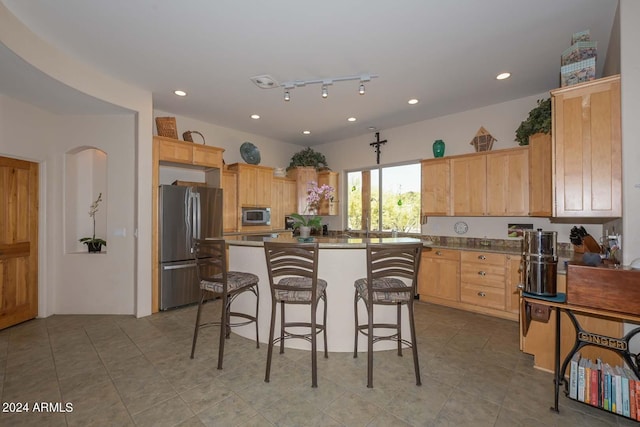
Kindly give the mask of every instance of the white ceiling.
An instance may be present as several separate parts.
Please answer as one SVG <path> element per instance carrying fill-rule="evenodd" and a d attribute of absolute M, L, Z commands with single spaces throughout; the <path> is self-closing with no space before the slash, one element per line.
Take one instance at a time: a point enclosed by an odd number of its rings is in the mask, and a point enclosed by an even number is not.
<path fill-rule="evenodd" d="M 598 77 L 602 70 L 618 0 L 324 0 L 320 2 L 293 0 L 109 0 L 1 0 L 24 24 L 53 45 L 111 75 L 152 92 L 156 109 L 296 144 L 313 145 L 369 133 L 435 117 L 545 92 L 559 85 L 560 54 L 570 45 L 572 33 L 588 29 L 598 45 Z M 94 112 L 110 111 L 112 107 L 95 99 L 74 100 L 73 91 L 31 69 L 5 47 L 0 44 L 0 92 L 61 112 Z M 283 88 L 259 89 L 248 78 L 268 73 L 279 82 L 369 74 L 380 75 L 367 84 L 365 96 L 357 95 L 359 81 L 337 82 L 330 86 L 328 99 L 320 98 L 321 85 L 309 85 L 291 90 L 291 102 L 283 101 Z M 509 80 L 497 81 L 494 77 L 503 70 L 513 73 Z M 184 99 L 172 94 L 176 88 L 189 92 Z M 412 107 L 406 101 L 415 97 L 421 101 Z M 261 120 L 251 120 L 250 114 L 259 113 Z M 347 123 L 347 117 L 356 116 L 357 122 Z M 302 135 L 302 130 L 310 130 L 312 135 Z M 31 79 L 39 81 L 35 91 Z"/>

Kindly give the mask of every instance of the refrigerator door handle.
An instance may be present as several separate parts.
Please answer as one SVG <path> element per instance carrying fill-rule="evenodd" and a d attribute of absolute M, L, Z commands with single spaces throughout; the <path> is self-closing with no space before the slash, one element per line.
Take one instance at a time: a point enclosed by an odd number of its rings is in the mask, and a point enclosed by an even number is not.
<path fill-rule="evenodd" d="M 195 205 L 194 209 L 193 224 L 194 228 L 192 237 L 197 239 L 201 239 L 201 205 L 200 194 L 196 192 L 194 195 L 194 199 Z"/>
<path fill-rule="evenodd" d="M 191 268 L 195 268 L 197 264 L 193 263 L 188 263 L 190 264 L 171 265 L 162 267 L 163 270 L 174 270 Z"/>

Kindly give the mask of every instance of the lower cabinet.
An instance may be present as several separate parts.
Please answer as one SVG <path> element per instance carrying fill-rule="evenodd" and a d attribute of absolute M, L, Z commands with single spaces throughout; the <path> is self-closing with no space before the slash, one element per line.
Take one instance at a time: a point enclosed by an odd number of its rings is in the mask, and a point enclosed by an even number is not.
<path fill-rule="evenodd" d="M 500 310 L 505 310 L 505 255 L 501 254 L 463 251 L 461 255 L 461 281 L 460 298 L 461 302 L 472 304 L 477 306 Z"/>
<path fill-rule="evenodd" d="M 458 288 L 460 265 L 460 251 L 443 249 L 436 249 L 431 251 L 426 251 L 422 253 L 418 282 L 418 292 L 420 296 L 420 300 L 438 303 L 439 302 L 458 302 Z"/>
<path fill-rule="evenodd" d="M 438 304 L 516 321 L 519 315 L 519 294 L 514 292 L 519 281 L 519 261 L 520 257 L 506 254 L 475 251 L 441 249 L 433 248 L 432 250 L 423 252 L 418 280 L 418 291 L 421 301 Z"/>

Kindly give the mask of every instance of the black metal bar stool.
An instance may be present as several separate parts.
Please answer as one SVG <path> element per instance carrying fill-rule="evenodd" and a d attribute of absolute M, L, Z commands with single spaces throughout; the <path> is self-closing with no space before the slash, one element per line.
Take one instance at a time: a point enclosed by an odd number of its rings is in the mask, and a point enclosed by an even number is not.
<path fill-rule="evenodd" d="M 292 338 L 301 338 L 311 343 L 312 371 L 312 387 L 317 387 L 317 334 L 323 332 L 324 342 L 324 357 L 328 358 L 326 325 L 327 317 L 327 298 L 326 293 L 327 281 L 318 278 L 318 243 L 301 243 L 295 244 L 283 242 L 265 242 L 264 247 L 271 291 L 272 307 L 265 382 L 269 382 L 273 348 L 275 343 L 280 342 L 280 354 L 284 353 L 284 340 Z M 304 304 L 310 306 L 310 322 L 285 322 L 285 308 L 286 304 Z M 278 302 L 281 308 L 280 337 L 274 339 L 275 319 Z M 321 299 L 324 304 L 323 324 L 319 324 L 316 320 L 318 303 Z M 290 328 L 309 328 L 309 333 L 294 333 Z"/>
<path fill-rule="evenodd" d="M 199 329 L 210 325 L 220 325 L 220 337 L 217 368 L 222 370 L 225 339 L 230 337 L 231 327 L 244 325 L 254 322 L 256 327 L 256 345 L 259 349 L 258 324 L 257 320 L 258 316 L 259 296 L 258 284 L 259 278 L 255 274 L 243 272 L 227 271 L 227 264 L 226 247 L 224 239 L 218 239 L 212 240 L 195 240 L 195 253 L 197 276 L 200 287 L 200 296 L 192 345 L 191 358 L 194 358 Z M 220 322 L 210 322 L 200 325 L 201 310 L 207 296 L 220 297 L 222 301 L 222 306 Z M 231 305 L 234 299 L 244 292 L 252 292 L 256 297 L 256 310 L 255 315 L 231 311 Z M 246 320 L 232 323 L 231 317 L 239 317 Z"/>
<path fill-rule="evenodd" d="M 398 355 L 402 357 L 402 344 L 412 347 L 416 380 L 416 385 L 421 385 L 414 317 L 414 298 L 416 294 L 417 278 L 422 248 L 422 243 L 400 244 L 368 244 L 367 245 L 367 277 L 358 279 L 354 282 L 355 290 L 354 302 L 355 324 L 354 358 L 357 357 L 358 338 L 360 332 L 368 338 L 368 361 L 367 388 L 373 388 L 373 343 L 383 340 L 396 341 L 398 346 Z M 375 305 L 397 305 L 397 320 L 396 324 L 388 323 L 374 323 L 374 309 Z M 411 341 L 402 338 L 401 321 L 401 309 L 404 304 L 408 307 Z M 358 324 L 358 302 L 362 299 L 367 310 L 368 320 L 367 324 Z M 384 329 L 393 329 L 394 333 L 387 335 L 374 335 L 375 328 Z"/>

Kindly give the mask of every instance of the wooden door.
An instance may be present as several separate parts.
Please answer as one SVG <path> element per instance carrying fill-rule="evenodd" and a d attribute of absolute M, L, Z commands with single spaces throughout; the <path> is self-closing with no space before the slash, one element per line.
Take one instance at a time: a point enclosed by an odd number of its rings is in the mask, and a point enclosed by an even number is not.
<path fill-rule="evenodd" d="M 38 313 L 38 173 L 38 164 L 30 162 L 0 157 L 0 225 L 0 330 L 36 317 Z"/>
<path fill-rule="evenodd" d="M 238 222 L 239 218 L 237 200 L 237 173 L 230 171 L 223 171 L 222 174 L 221 186 L 223 190 L 223 228 L 224 232 L 234 232 L 238 231 Z"/>
<path fill-rule="evenodd" d="M 524 147 L 487 153 L 487 214 L 493 216 L 527 216 L 529 212 L 529 172 L 528 149 Z"/>
<path fill-rule="evenodd" d="M 287 179 L 283 181 L 283 211 L 285 215 L 289 215 L 296 212 L 297 208 L 297 183 L 293 180 Z"/>
<path fill-rule="evenodd" d="M 551 134 L 546 134 L 538 133 L 529 137 L 529 215 L 539 217 L 550 217 L 552 213 L 553 192 L 552 187 L 552 151 Z"/>
<path fill-rule="evenodd" d="M 506 310 L 517 315 L 519 313 L 520 305 L 520 291 L 517 286 L 522 283 L 522 256 L 508 255 L 506 256 L 507 264 L 507 270 L 505 290 L 506 292 Z"/>
<path fill-rule="evenodd" d="M 266 168 L 260 167 L 256 169 L 256 181 L 255 188 L 256 194 L 255 198 L 256 202 L 256 206 L 265 207 L 271 207 L 271 187 L 273 179 L 273 168 Z"/>
<path fill-rule="evenodd" d="M 271 228 L 274 230 L 279 230 L 284 229 L 284 179 L 280 178 L 274 178 L 272 182 L 271 189 Z"/>
<path fill-rule="evenodd" d="M 418 291 L 421 300 L 426 301 L 445 303 L 448 301 L 454 302 L 458 301 L 459 263 L 459 251 L 440 249 L 433 249 L 435 250 L 422 253 L 418 282 Z"/>
<path fill-rule="evenodd" d="M 466 156 L 451 159 L 451 185 L 453 201 L 453 216 L 481 216 L 486 214 L 486 156 L 482 154 Z"/>
<path fill-rule="evenodd" d="M 450 174 L 449 159 L 435 159 L 422 161 L 421 166 L 421 214 L 429 216 L 446 216 L 450 214 L 450 201 L 449 197 L 450 181 Z"/>
<path fill-rule="evenodd" d="M 339 173 L 330 171 L 324 171 L 317 174 L 317 186 L 328 185 L 334 188 L 334 191 L 332 195 L 333 199 L 329 200 L 322 198 L 319 205 L 319 215 L 339 215 L 338 208 L 339 180 Z"/>
<path fill-rule="evenodd" d="M 618 217 L 622 216 L 621 167 L 621 126 L 620 75 L 597 80 L 555 90 L 552 93 L 553 125 L 552 136 L 554 143 L 555 167 L 555 217 Z"/>
<path fill-rule="evenodd" d="M 240 167 L 238 170 L 238 199 L 239 201 L 238 208 L 245 207 L 257 207 L 256 200 L 257 169 L 250 167 Z"/>
<path fill-rule="evenodd" d="M 313 167 L 299 167 L 291 169 L 287 173 L 287 177 L 296 180 L 297 186 L 296 194 L 297 200 L 297 207 L 296 212 L 300 214 L 308 214 L 305 210 L 307 205 L 308 185 L 311 181 L 317 182 L 317 170 Z"/>

